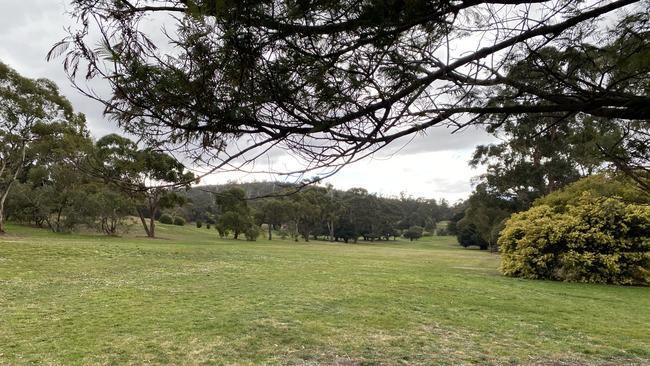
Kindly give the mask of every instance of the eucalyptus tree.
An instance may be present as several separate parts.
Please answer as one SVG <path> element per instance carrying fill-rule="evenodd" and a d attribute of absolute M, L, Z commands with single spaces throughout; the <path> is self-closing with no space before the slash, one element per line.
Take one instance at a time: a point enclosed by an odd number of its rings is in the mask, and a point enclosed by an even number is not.
<path fill-rule="evenodd" d="M 175 189 L 188 189 L 195 180 L 194 174 L 186 170 L 185 166 L 169 154 L 150 148 L 139 148 L 136 143 L 125 137 L 115 134 L 109 134 L 99 139 L 95 145 L 95 155 L 91 165 L 91 173 L 97 176 L 103 177 L 107 184 L 112 184 L 135 201 L 136 210 L 147 236 L 151 238 L 155 238 L 155 217 L 160 209 L 172 207 L 184 203 L 184 198 L 176 193 Z"/>
<path fill-rule="evenodd" d="M 84 115 L 75 114 L 69 101 L 59 93 L 57 86 L 52 81 L 45 79 L 34 80 L 24 77 L 0 61 L 0 233 L 4 233 L 5 203 L 11 189 L 21 174 L 24 175 L 29 167 L 35 165 L 48 165 L 55 161 L 60 162 L 67 159 L 69 161 L 78 160 L 87 150 L 84 146 L 89 144 L 89 135 L 86 129 Z"/>
<path fill-rule="evenodd" d="M 516 119 L 510 119 L 488 129 L 501 139 L 500 143 L 478 146 L 469 164 L 473 166 L 484 165 L 487 169 L 480 179 L 488 188 L 497 194 L 519 202 L 524 209 L 530 207 L 535 199 L 554 191 L 583 177 L 611 167 L 609 160 L 601 151 L 602 146 L 611 146 L 622 138 L 623 132 L 618 124 L 604 119 L 595 119 L 573 116 L 560 125 L 550 118 L 540 118 L 540 116 L 523 116 Z"/>
<path fill-rule="evenodd" d="M 272 240 L 272 232 L 274 227 L 278 227 L 290 220 L 289 219 L 291 214 L 291 204 L 286 200 L 273 198 L 265 200 L 262 204 L 259 213 L 261 217 L 260 221 L 267 224 L 268 228 L 268 240 Z"/>
<path fill-rule="evenodd" d="M 239 235 L 245 232 L 254 225 L 250 209 L 246 200 L 246 194 L 244 190 L 238 187 L 232 187 L 220 192 L 215 195 L 215 201 L 221 212 L 217 220 L 216 224 L 221 236 L 225 236 L 227 232 L 232 231 L 234 235 L 234 239 L 238 239 Z"/>

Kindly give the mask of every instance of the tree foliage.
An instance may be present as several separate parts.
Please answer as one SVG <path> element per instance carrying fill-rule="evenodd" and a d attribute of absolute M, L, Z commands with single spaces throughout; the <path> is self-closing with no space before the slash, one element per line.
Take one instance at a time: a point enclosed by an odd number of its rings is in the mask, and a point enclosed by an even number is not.
<path fill-rule="evenodd" d="M 481 145 L 477 147 L 470 162 L 471 166 L 485 165 L 488 171 L 480 177 L 486 189 L 497 195 L 515 201 L 523 208 L 529 208 L 535 199 L 550 193 L 587 175 L 592 174 L 604 168 L 606 159 L 600 151 L 599 146 L 609 145 L 621 138 L 623 133 L 616 124 L 602 120 L 573 116 L 560 125 L 553 118 L 541 118 L 537 116 L 524 115 L 518 118 L 511 118 L 487 129 L 503 141 L 497 144 Z"/>
<path fill-rule="evenodd" d="M 412 226 L 406 230 L 403 235 L 403 236 L 411 241 L 416 240 L 422 237 L 424 229 L 422 227 L 418 226 Z"/>
<path fill-rule="evenodd" d="M 13 185 L 28 174 L 30 168 L 36 165 L 43 167 L 54 164 L 68 164 L 84 153 L 89 145 L 89 135 L 86 129 L 84 115 L 75 114 L 69 101 L 59 93 L 57 86 L 52 81 L 45 79 L 34 80 L 23 77 L 14 70 L 0 62 L 0 232 L 4 232 L 5 202 Z M 43 218 L 51 219 L 42 212 Z"/>
<path fill-rule="evenodd" d="M 586 192 L 595 197 L 616 197 L 626 203 L 631 203 L 643 205 L 650 205 L 650 193 L 640 189 L 629 177 L 607 173 L 603 173 L 586 177 L 535 201 L 535 206 L 546 205 L 552 207 L 557 211 L 565 212 L 571 205 L 578 205 L 582 195 Z"/>
<path fill-rule="evenodd" d="M 171 225 L 172 224 L 174 219 L 170 214 L 164 213 L 163 213 L 158 219 L 160 223 L 165 224 Z"/>
<path fill-rule="evenodd" d="M 643 205 L 627 204 L 616 198 L 595 197 L 588 193 L 584 193 L 575 206 L 570 205 L 565 212 L 557 212 L 553 207 L 543 204 L 534 207 L 527 211 L 513 215 L 508 221 L 499 240 L 499 245 L 501 252 L 501 271 L 509 276 L 570 281 L 622 284 L 646 284 L 650 282 L 650 207 Z"/>
<path fill-rule="evenodd" d="M 303 188 L 296 186 L 289 186 L 282 188 L 271 182 L 258 182 L 254 183 L 232 184 L 218 187 L 214 186 L 198 187 L 190 189 L 188 197 L 201 197 L 204 192 L 213 192 L 219 218 L 229 212 L 237 212 L 224 217 L 233 225 L 238 222 L 242 234 L 248 222 L 266 226 L 268 238 L 272 240 L 274 229 L 296 240 L 326 239 L 332 241 L 356 241 L 360 238 L 366 241 L 387 240 L 401 236 L 400 227 L 406 223 L 414 223 L 409 226 L 425 225 L 448 219 L 451 214 L 451 209 L 445 200 L 423 199 L 403 196 L 399 198 L 388 198 L 368 193 L 365 189 L 355 188 L 345 191 L 338 190 L 329 185 L 321 186 L 316 185 Z M 214 209 L 204 204 L 197 204 L 192 207 L 194 217 L 207 216 Z M 233 233 L 232 227 L 228 228 L 218 225 L 224 235 L 226 231 Z"/>
<path fill-rule="evenodd" d="M 253 220 L 250 209 L 247 204 L 245 192 L 240 188 L 232 187 L 216 194 L 216 202 L 221 211 L 216 224 L 221 236 L 225 236 L 228 232 L 232 232 L 236 240 L 240 234 L 245 233 L 250 229 L 253 224 Z"/>
<path fill-rule="evenodd" d="M 513 213 L 522 209 L 521 204 L 511 197 L 503 196 L 489 190 L 486 184 L 479 184 L 475 190 L 465 203 L 466 207 L 463 212 L 462 218 L 457 221 L 452 227 L 456 234 L 460 245 L 465 247 L 476 246 L 483 250 L 490 247 L 496 248 L 497 240 L 504 221 Z"/>
<path fill-rule="evenodd" d="M 190 184 L 195 180 L 193 173 L 187 171 L 184 165 L 170 155 L 151 148 L 139 148 L 135 142 L 116 134 L 109 134 L 98 140 L 95 145 L 95 155 L 91 162 L 91 174 L 102 178 L 108 183 L 113 185 L 137 202 L 136 207 L 138 215 L 148 237 L 155 237 L 155 217 L 161 208 L 170 208 L 185 202 L 184 198 L 173 190 L 179 188 L 189 189 Z M 145 215 L 145 211 L 149 217 L 148 224 Z"/>
<path fill-rule="evenodd" d="M 87 65 L 86 78 L 100 77 L 112 84 L 113 96 L 105 101 L 78 84 L 88 95 L 104 102 L 107 110 L 126 130 L 152 143 L 184 147 L 206 160 L 205 151 L 214 153 L 216 168 L 225 168 L 239 156 L 251 160 L 273 145 L 288 148 L 318 166 L 335 166 L 362 158 L 400 138 L 443 124 L 457 128 L 479 123 L 497 124 L 524 115 L 546 120 L 550 126 L 576 118 L 607 118 L 626 131 L 618 143 L 600 146 L 617 165 L 628 172 L 646 169 L 647 150 L 640 142 L 647 136 L 650 34 L 648 0 L 584 1 L 496 1 L 380 0 L 369 2 L 346 0 L 306 2 L 302 1 L 138 0 L 73 0 L 71 13 L 81 28 L 71 30 L 71 35 L 53 47 L 50 57 L 65 53 L 64 66 L 74 82 L 81 65 Z M 163 38 L 142 25 L 158 16 L 174 20 L 177 32 L 166 32 Z M 244 136 L 251 142 L 242 149 L 232 142 Z M 100 31 L 104 44 L 97 49 L 93 32 Z"/>

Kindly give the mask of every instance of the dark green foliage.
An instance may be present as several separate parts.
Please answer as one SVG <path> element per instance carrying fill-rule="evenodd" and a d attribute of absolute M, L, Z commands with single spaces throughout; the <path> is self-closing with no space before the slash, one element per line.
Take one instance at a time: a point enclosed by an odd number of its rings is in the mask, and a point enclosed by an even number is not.
<path fill-rule="evenodd" d="M 180 226 L 184 226 L 186 222 L 184 218 L 177 216 L 178 217 L 174 217 L 173 222 L 174 225 Z"/>
<path fill-rule="evenodd" d="M 95 225 L 104 234 L 113 236 L 118 235 L 120 231 L 124 231 L 128 228 L 127 217 L 134 213 L 134 205 L 131 199 L 109 185 L 100 184 L 95 185 L 92 189 L 95 190 L 88 197 L 87 207 L 92 205 L 92 209 L 88 214 L 96 220 Z"/>
<path fill-rule="evenodd" d="M 424 229 L 422 227 L 418 226 L 412 226 L 406 230 L 403 234 L 404 237 L 409 239 L 411 241 L 416 240 L 422 237 Z"/>
<path fill-rule="evenodd" d="M 159 221 L 160 223 L 165 224 L 172 224 L 174 223 L 174 219 L 171 215 L 164 213 L 160 216 Z"/>
<path fill-rule="evenodd" d="M 250 227 L 245 230 L 244 234 L 247 241 L 256 241 L 260 235 L 261 233 L 260 227 L 256 225 L 251 225 Z"/>
<path fill-rule="evenodd" d="M 270 199 L 263 202 L 261 208 L 258 212 L 260 216 L 260 223 L 266 223 L 268 231 L 268 239 L 272 241 L 272 236 L 273 226 L 278 227 L 287 221 L 291 214 L 291 209 L 288 201 L 276 199 Z"/>
<path fill-rule="evenodd" d="M 585 192 L 577 201 L 575 205 L 568 206 L 565 212 L 559 212 L 553 207 L 543 204 L 538 205 L 525 212 L 515 214 L 506 224 L 499 241 L 501 256 L 501 271 L 505 274 L 511 276 L 539 279 L 620 284 L 650 284 L 650 206 L 631 204 L 627 204 L 616 198 L 595 197 Z"/>
<path fill-rule="evenodd" d="M 297 240 L 326 239 L 332 241 L 356 241 L 360 237 L 365 241 L 388 240 L 401 235 L 399 227 L 409 223 L 414 223 L 404 228 L 427 225 L 433 230 L 437 221 L 448 219 L 452 210 L 445 200 L 419 199 L 404 196 L 398 199 L 377 196 L 359 188 L 346 191 L 337 190 L 330 186 L 310 186 L 297 191 L 295 186 L 282 187 L 272 182 L 258 182 L 241 184 L 229 184 L 225 186 L 209 186 L 193 188 L 185 195 L 193 201 L 184 207 L 184 212 L 192 217 L 205 217 L 205 222 L 214 224 L 213 218 L 232 210 L 240 214 L 225 216 L 228 226 L 220 225 L 222 235 L 235 232 L 229 225 L 236 225 L 244 229 L 248 221 L 264 227 L 270 240 L 274 231 L 279 230 Z M 216 199 L 213 208 L 201 201 L 208 191 L 213 191 Z M 253 199 L 255 194 L 271 196 L 261 199 Z"/>
<path fill-rule="evenodd" d="M 457 237 L 459 244 L 464 247 L 477 246 L 482 250 L 488 249 L 488 242 L 483 239 L 479 231 L 474 223 L 468 223 L 460 228 L 458 232 Z"/>
<path fill-rule="evenodd" d="M 197 228 L 201 228 L 203 226 L 203 222 L 201 221 L 196 221 L 196 226 Z"/>
<path fill-rule="evenodd" d="M 53 179 L 49 172 L 56 165 L 59 170 L 69 170 L 87 153 L 91 143 L 85 124 L 85 117 L 81 114 L 75 114 L 69 101 L 59 93 L 57 86 L 52 81 L 45 79 L 34 80 L 23 77 L 0 61 L 0 229 L 0 233 L 4 233 L 5 204 L 11 189 L 20 179 L 23 183 L 30 179 L 30 170 L 39 170 L 39 176 L 23 188 L 34 189 L 41 186 L 40 195 L 32 195 L 29 200 L 31 214 L 40 216 L 37 221 L 46 221 L 54 231 L 69 231 L 82 220 L 75 210 L 69 210 L 72 205 L 83 201 L 82 193 L 72 191 L 72 187 L 67 187 L 62 183 L 57 189 L 52 186 Z M 71 181 L 68 177 L 57 173 L 57 179 Z M 70 171 L 70 175 L 78 176 L 78 172 Z M 14 209 L 24 211 L 19 204 Z M 24 212 L 14 212 L 21 217 Z M 64 193 L 59 188 L 68 188 Z"/>
<path fill-rule="evenodd" d="M 246 196 L 245 191 L 237 187 L 232 187 L 220 192 L 216 196 L 216 203 L 222 213 L 218 216 L 216 227 L 221 237 L 225 237 L 229 232 L 233 233 L 235 239 L 237 239 L 241 233 L 245 233 L 253 224 L 253 219 L 250 210 L 246 201 Z"/>
<path fill-rule="evenodd" d="M 482 249 L 486 249 L 489 247 L 496 247 L 499 232 L 505 219 L 509 217 L 511 213 L 515 212 L 520 208 L 517 202 L 510 198 L 500 196 L 495 193 L 488 190 L 485 184 L 479 184 L 475 191 L 465 203 L 466 206 L 463 217 L 452 229 L 455 230 L 459 242 L 463 247 L 474 246 L 478 246 Z"/>

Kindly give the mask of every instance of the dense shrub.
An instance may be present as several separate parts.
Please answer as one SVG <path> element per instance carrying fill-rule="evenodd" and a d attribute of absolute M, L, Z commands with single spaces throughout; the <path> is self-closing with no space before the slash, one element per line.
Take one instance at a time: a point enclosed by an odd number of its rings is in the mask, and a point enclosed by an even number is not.
<path fill-rule="evenodd" d="M 462 227 L 457 230 L 457 239 L 460 245 L 464 247 L 474 246 L 478 246 L 482 250 L 488 249 L 489 243 L 483 239 L 474 223 L 467 223 L 469 224 L 462 225 Z"/>
<path fill-rule="evenodd" d="M 203 225 L 202 221 L 196 221 L 196 226 L 197 228 L 201 228 Z"/>
<path fill-rule="evenodd" d="M 260 235 L 261 231 L 260 232 L 260 227 L 256 225 L 252 225 L 244 231 L 244 234 L 246 238 L 246 240 L 251 241 L 256 241 L 257 239 Z"/>
<path fill-rule="evenodd" d="M 184 218 L 176 216 L 173 220 L 173 224 L 179 226 L 184 226 L 186 222 Z"/>
<path fill-rule="evenodd" d="M 501 271 L 506 275 L 520 277 L 585 282 L 621 284 L 648 284 L 650 277 L 650 207 L 646 205 L 627 204 L 616 198 L 595 197 L 589 193 L 585 193 L 577 200 L 579 204 L 566 206 L 566 212 L 561 212 L 548 205 L 539 205 L 521 213 L 515 214 L 507 222 L 498 241 L 501 253 Z"/>
<path fill-rule="evenodd" d="M 584 192 L 587 192 L 594 197 L 619 197 L 623 202 L 641 204 L 650 204 L 650 195 L 645 191 L 639 189 L 637 184 L 629 178 L 622 176 L 614 176 L 610 174 L 599 174 L 586 177 L 571 184 L 563 188 L 536 200 L 534 205 L 547 205 L 553 207 L 555 211 L 566 211 L 568 205 L 577 205 Z"/>
<path fill-rule="evenodd" d="M 174 219 L 173 218 L 171 215 L 167 214 L 162 214 L 159 219 L 159 222 L 165 224 L 173 224 Z"/>
<path fill-rule="evenodd" d="M 411 241 L 419 239 L 423 234 L 424 229 L 422 227 L 418 226 L 410 226 L 403 234 L 403 236 Z"/>

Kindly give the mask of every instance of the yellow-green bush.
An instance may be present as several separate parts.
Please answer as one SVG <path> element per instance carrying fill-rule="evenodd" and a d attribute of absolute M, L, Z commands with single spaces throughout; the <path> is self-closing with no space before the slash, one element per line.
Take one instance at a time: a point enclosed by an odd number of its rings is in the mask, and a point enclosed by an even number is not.
<path fill-rule="evenodd" d="M 538 205 L 527 211 L 515 214 L 508 220 L 498 242 L 501 253 L 501 270 L 505 275 L 525 278 L 620 284 L 648 284 L 650 280 L 650 206 L 625 203 L 615 198 L 595 197 L 588 193 L 584 193 L 575 205 L 568 205 L 565 212 L 559 212 L 549 205 Z"/>

